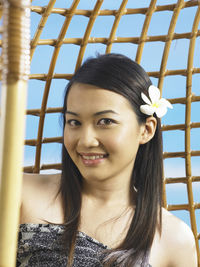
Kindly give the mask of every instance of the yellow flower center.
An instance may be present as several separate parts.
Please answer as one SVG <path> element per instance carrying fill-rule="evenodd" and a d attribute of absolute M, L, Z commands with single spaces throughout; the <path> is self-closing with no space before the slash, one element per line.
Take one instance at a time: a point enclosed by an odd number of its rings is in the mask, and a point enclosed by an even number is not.
<path fill-rule="evenodd" d="M 153 103 L 152 106 L 152 107 L 157 108 L 160 106 L 158 102 L 157 103 Z"/>

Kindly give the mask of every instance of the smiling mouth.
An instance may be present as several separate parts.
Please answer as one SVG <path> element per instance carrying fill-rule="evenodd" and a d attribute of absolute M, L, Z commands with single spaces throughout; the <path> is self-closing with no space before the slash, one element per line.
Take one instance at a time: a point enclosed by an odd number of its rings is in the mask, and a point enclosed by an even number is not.
<path fill-rule="evenodd" d="M 108 154 L 103 154 L 87 153 L 79 153 L 79 155 L 81 158 L 84 164 L 88 166 L 91 165 L 95 165 L 101 163 L 104 159 L 108 157 Z"/>
<path fill-rule="evenodd" d="M 93 155 L 91 156 L 81 155 L 83 159 L 90 160 L 101 159 L 106 157 L 108 155 Z"/>

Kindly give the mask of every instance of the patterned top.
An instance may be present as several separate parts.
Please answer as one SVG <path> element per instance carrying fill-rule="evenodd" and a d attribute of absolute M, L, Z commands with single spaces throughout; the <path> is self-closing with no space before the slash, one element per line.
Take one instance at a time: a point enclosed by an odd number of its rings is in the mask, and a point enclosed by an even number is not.
<path fill-rule="evenodd" d="M 19 231 L 18 249 L 17 258 L 17 267 L 57 267 L 55 266 L 63 267 L 67 267 L 67 249 L 64 248 L 62 241 L 62 234 L 64 231 L 64 226 L 60 225 L 48 224 L 21 224 Z M 99 267 L 103 266 L 101 262 L 103 250 L 108 249 L 108 247 L 91 237 L 82 232 L 77 233 L 76 245 L 74 254 L 74 258 L 73 267 Z M 145 265 L 138 265 L 136 266 L 152 267 L 147 262 Z"/>

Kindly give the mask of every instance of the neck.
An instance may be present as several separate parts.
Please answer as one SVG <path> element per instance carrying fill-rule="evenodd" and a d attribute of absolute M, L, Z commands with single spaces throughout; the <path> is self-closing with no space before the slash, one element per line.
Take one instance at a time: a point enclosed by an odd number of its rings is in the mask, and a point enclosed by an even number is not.
<path fill-rule="evenodd" d="M 126 181 L 120 179 L 118 182 L 115 178 L 113 182 L 112 179 L 110 179 L 103 181 L 88 181 L 84 179 L 83 182 L 83 187 L 82 194 L 84 199 L 86 199 L 90 200 L 94 203 L 99 204 L 97 205 L 112 206 L 129 207 L 134 205 L 133 201 L 131 201 L 130 196 L 130 180 Z M 132 199 L 136 199 L 136 193 L 133 188 L 132 191 L 134 195 Z"/>

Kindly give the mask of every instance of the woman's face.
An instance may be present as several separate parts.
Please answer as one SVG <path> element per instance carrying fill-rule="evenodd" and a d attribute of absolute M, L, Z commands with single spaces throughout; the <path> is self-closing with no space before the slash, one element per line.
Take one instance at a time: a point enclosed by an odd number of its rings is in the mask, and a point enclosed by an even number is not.
<path fill-rule="evenodd" d="M 142 127 L 138 124 L 135 113 L 127 99 L 117 93 L 103 89 L 90 85 L 77 83 L 71 86 L 68 96 L 67 103 L 66 122 L 64 132 L 64 144 L 70 156 L 85 180 L 103 180 L 119 176 L 130 179 L 135 159 L 140 142 L 142 131 Z"/>

